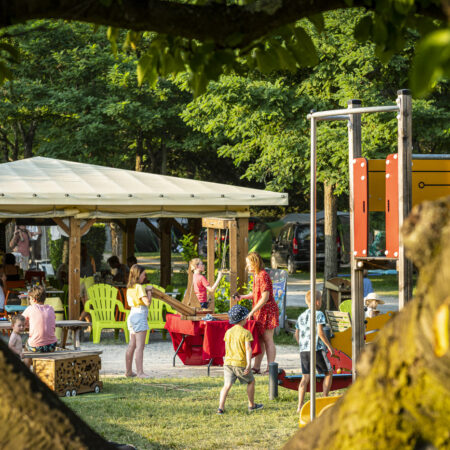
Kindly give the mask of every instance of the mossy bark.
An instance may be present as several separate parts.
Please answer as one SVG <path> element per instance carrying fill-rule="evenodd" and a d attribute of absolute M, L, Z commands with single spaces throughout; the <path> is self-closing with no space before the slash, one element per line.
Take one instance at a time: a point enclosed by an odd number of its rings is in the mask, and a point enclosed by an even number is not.
<path fill-rule="evenodd" d="M 450 308 L 450 197 L 442 201 L 423 203 L 413 210 L 403 228 L 408 256 L 420 270 L 420 275 L 415 298 L 391 321 L 383 328 L 377 341 L 366 349 L 358 364 L 358 379 L 338 403 L 308 426 L 298 431 L 286 445 L 285 449 L 362 449 L 377 448 L 381 449 L 436 448 L 450 448 L 450 352 L 448 348 L 449 322 L 444 320 L 436 329 L 438 309 Z M 437 349 L 437 333 L 442 344 L 444 336 L 444 351 Z"/>
<path fill-rule="evenodd" d="M 110 449 L 117 448 L 106 441 L 77 416 L 43 383 L 29 371 L 15 354 L 10 351 L 4 342 L 0 339 L 0 448 L 31 449 L 35 450 L 44 449 L 60 450 L 77 449 Z"/>

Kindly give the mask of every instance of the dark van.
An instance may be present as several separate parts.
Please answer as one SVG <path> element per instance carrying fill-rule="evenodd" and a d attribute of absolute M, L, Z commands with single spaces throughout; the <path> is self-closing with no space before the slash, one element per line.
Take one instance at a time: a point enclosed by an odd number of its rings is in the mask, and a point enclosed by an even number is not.
<path fill-rule="evenodd" d="M 271 267 L 275 269 L 281 266 L 287 268 L 290 274 L 295 273 L 296 269 L 302 266 L 309 266 L 310 262 L 310 224 L 292 222 L 286 224 L 281 230 L 279 236 L 272 245 L 271 262 Z M 325 243 L 324 228 L 323 224 L 317 224 L 316 245 L 316 259 L 318 267 L 323 267 L 325 260 Z"/>

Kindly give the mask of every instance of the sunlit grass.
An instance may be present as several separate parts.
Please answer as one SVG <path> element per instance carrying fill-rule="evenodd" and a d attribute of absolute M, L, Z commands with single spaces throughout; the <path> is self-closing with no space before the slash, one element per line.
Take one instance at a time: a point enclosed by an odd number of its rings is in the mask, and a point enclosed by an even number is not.
<path fill-rule="evenodd" d="M 145 380 L 118 378 L 103 378 L 105 388 L 101 394 L 87 394 L 63 400 L 93 428 L 107 439 L 117 442 L 130 443 L 141 449 L 187 448 L 203 449 L 218 448 L 222 449 L 233 448 L 271 449 L 280 448 L 297 429 L 298 419 L 296 414 L 297 392 L 279 387 L 279 399 L 270 401 L 268 397 L 268 376 L 257 376 L 255 401 L 265 404 L 263 410 L 249 414 L 247 410 L 246 388 L 237 383 L 230 392 L 226 406 L 226 412 L 222 417 L 216 414 L 220 389 L 223 383 L 222 378 L 172 379 L 157 379 Z"/>

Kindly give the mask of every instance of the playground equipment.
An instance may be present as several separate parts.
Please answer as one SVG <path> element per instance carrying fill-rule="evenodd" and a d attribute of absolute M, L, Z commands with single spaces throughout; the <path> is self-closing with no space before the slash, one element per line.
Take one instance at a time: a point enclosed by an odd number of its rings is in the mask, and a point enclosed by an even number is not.
<path fill-rule="evenodd" d="M 412 152 L 412 100 L 409 90 L 399 90 L 396 105 L 369 107 L 361 107 L 360 100 L 349 100 L 347 109 L 334 110 L 330 111 L 312 112 L 308 116 L 311 122 L 311 201 L 310 205 L 311 235 L 310 290 L 315 293 L 316 287 L 316 164 L 317 159 L 316 144 L 317 121 L 345 121 L 348 125 L 349 147 L 350 200 L 351 270 L 352 314 L 352 355 L 356 362 L 364 347 L 363 269 L 369 267 L 374 260 L 361 250 L 363 256 L 356 256 L 359 249 L 355 240 L 355 226 L 367 227 L 367 216 L 359 215 L 359 211 L 368 207 L 363 203 L 368 193 L 355 190 L 354 181 L 356 176 L 365 176 L 357 171 L 365 168 L 357 164 L 357 158 L 361 158 L 361 115 L 366 114 L 386 112 L 397 112 L 398 126 L 398 152 L 397 156 L 398 170 L 397 186 L 398 200 L 398 230 L 411 209 L 411 174 Z M 403 243 L 400 236 L 397 258 L 382 257 L 377 259 L 377 265 L 396 260 L 399 274 L 399 308 L 401 309 L 412 296 L 412 263 L 405 258 Z M 315 365 L 315 339 L 311 343 L 311 421 L 315 416 Z M 316 305 L 311 303 L 311 336 L 316 336 Z M 352 364 L 352 379 L 356 378 L 356 364 Z"/>
<path fill-rule="evenodd" d="M 332 407 L 342 396 L 335 396 L 333 397 L 327 397 L 317 398 L 315 401 L 315 408 L 318 416 L 322 415 L 325 411 Z M 303 427 L 307 425 L 311 421 L 310 418 L 311 401 L 307 401 L 303 406 L 300 413 L 299 420 L 299 427 Z"/>

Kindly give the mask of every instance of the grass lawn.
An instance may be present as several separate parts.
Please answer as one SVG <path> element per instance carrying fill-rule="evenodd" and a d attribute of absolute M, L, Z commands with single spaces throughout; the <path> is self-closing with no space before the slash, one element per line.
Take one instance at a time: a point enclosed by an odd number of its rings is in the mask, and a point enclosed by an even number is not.
<path fill-rule="evenodd" d="M 214 448 L 225 449 L 229 448 L 266 449 L 280 448 L 298 429 L 298 417 L 296 413 L 297 391 L 280 388 L 278 400 L 270 401 L 268 397 L 268 376 L 257 376 L 255 401 L 264 404 L 264 409 L 250 414 L 247 410 L 246 387 L 236 383 L 227 398 L 226 413 L 221 416 L 216 414 L 220 389 L 223 384 L 222 378 L 156 379 L 143 380 L 120 378 L 103 378 L 104 390 L 99 394 L 86 394 L 70 398 L 63 398 L 64 402 L 105 438 L 116 442 L 133 444 L 140 449 L 207 449 Z"/>

